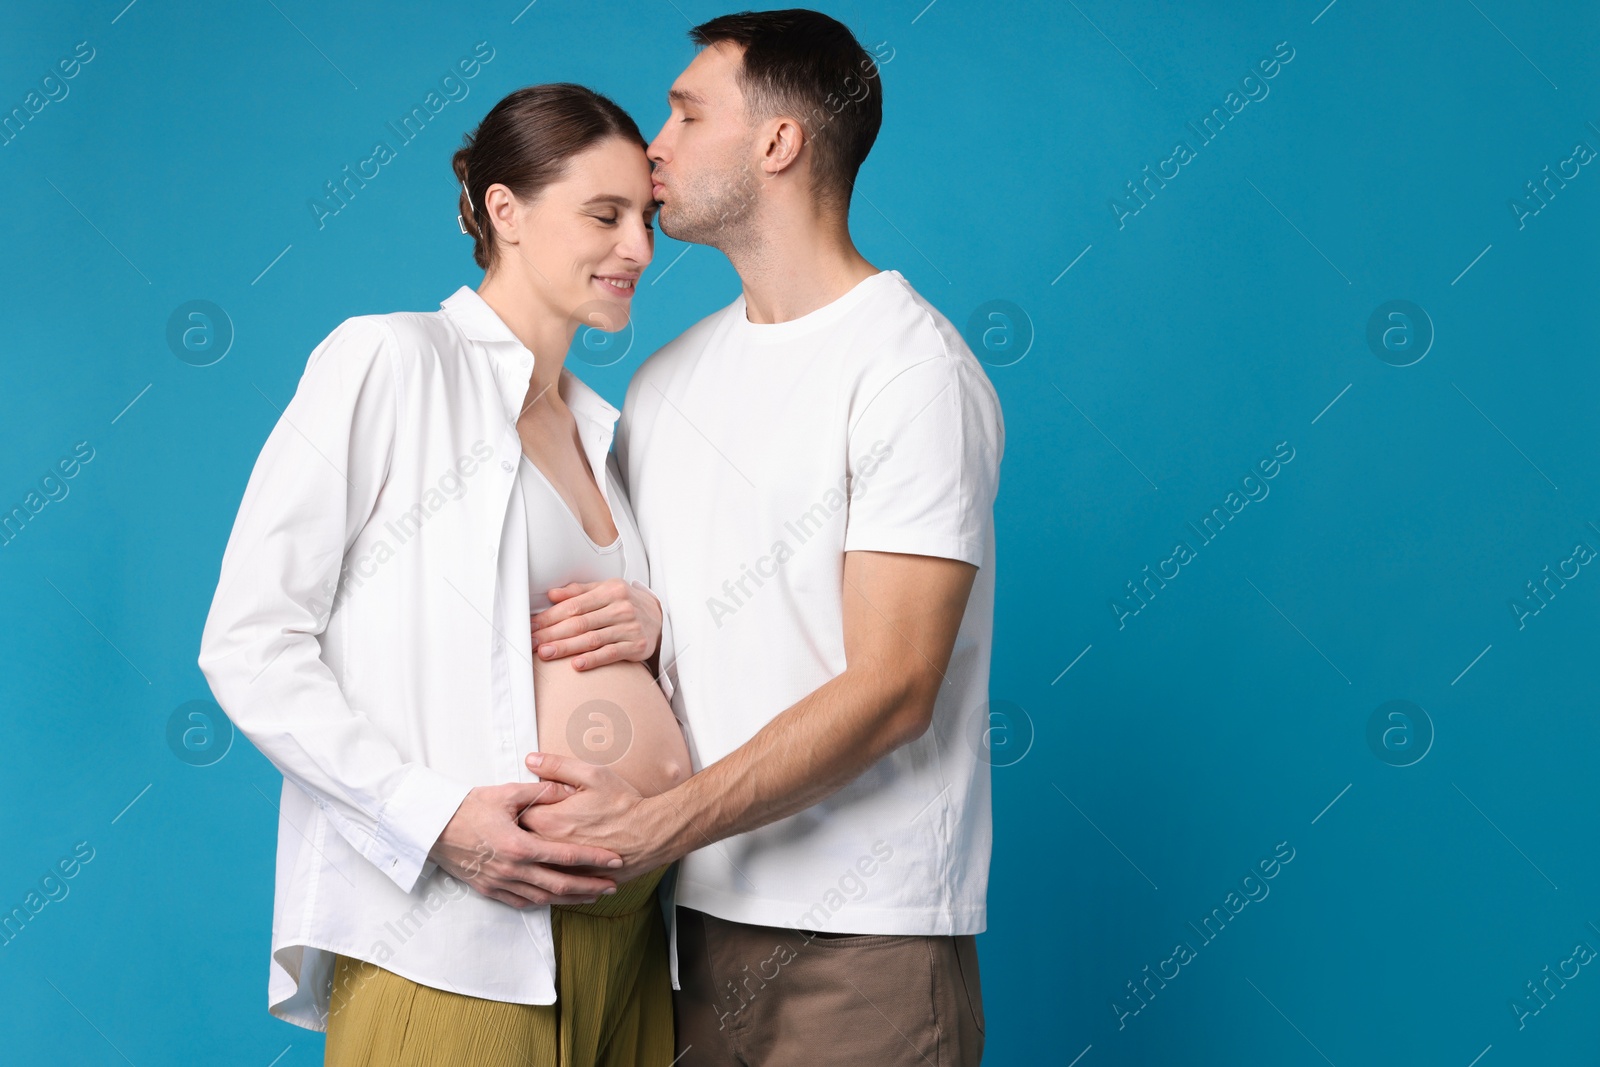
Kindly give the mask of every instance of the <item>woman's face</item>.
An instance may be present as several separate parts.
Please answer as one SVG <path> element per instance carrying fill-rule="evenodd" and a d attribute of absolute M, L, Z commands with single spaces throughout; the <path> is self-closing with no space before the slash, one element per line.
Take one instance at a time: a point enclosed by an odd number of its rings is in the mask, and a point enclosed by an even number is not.
<path fill-rule="evenodd" d="M 574 327 L 593 326 L 606 331 L 618 331 L 628 324 L 636 282 L 653 257 L 653 222 L 657 207 L 652 197 L 650 165 L 641 146 L 613 136 L 572 157 L 562 179 L 547 186 L 539 197 L 519 212 L 518 239 L 505 247 L 505 254 L 520 255 L 531 270 L 535 295 L 554 313 L 567 319 Z"/>

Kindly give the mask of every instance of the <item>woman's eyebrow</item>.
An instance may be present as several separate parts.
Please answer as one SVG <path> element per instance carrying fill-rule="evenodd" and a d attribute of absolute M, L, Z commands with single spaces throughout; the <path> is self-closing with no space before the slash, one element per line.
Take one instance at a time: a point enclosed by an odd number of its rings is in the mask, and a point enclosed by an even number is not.
<path fill-rule="evenodd" d="M 585 201 L 582 206 L 589 206 L 605 204 L 611 204 L 625 208 L 633 207 L 633 203 L 630 198 L 617 194 L 599 194 Z"/>

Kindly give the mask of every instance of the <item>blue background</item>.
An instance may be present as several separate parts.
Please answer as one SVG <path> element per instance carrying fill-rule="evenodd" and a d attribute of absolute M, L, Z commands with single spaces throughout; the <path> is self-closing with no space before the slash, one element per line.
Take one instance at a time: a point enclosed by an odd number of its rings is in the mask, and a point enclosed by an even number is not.
<path fill-rule="evenodd" d="M 994 668 L 996 846 L 981 957 L 990 1064 L 1594 1064 L 1600 1044 L 1600 974 L 1593 965 L 1537 1001 L 1526 986 L 1600 936 L 1596 675 L 1600 574 L 1589 564 L 1521 622 L 1511 606 L 1582 542 L 1600 549 L 1595 407 L 1600 166 L 1591 162 L 1520 225 L 1509 203 L 1581 141 L 1600 149 L 1599 16 L 1591 4 L 1294 2 L 1196 5 L 921 1 L 824 5 L 885 58 L 886 126 L 860 180 L 852 227 L 869 260 L 901 271 L 954 322 L 972 329 L 1006 413 Z M 14 5 L 0 50 L 0 108 L 9 113 L 83 40 L 95 56 L 0 152 L 6 345 L 0 404 L 0 510 L 10 511 L 82 440 L 95 455 L 0 553 L 7 741 L 0 755 L 0 913 L 17 906 L 80 840 L 94 856 L 0 952 L 6 1063 L 320 1064 L 322 1037 L 272 1019 L 264 1010 L 278 774 L 243 738 L 208 765 L 167 736 L 176 709 L 211 697 L 194 661 L 224 544 L 250 467 L 315 344 L 348 315 L 435 307 L 458 286 L 480 281 L 458 223 L 449 154 L 495 100 L 524 83 L 574 79 L 612 95 L 654 136 L 670 82 L 694 54 L 684 31 L 727 8 L 697 0 L 473 5 L 259 3 Z M 644 356 L 738 292 L 723 256 L 660 238 L 629 349 L 611 366 L 571 365 L 615 404 Z M 483 40 L 495 58 L 321 229 L 308 205 Z M 213 301 L 232 342 L 220 362 L 167 343 L 168 318 L 189 300 Z M 1188 131 L 1282 41 L 1294 55 L 1210 144 Z M 1191 930 L 1283 841 L 1295 856 L 1209 945 Z M 1282 441 L 1295 454 L 1210 544 L 1190 531 Z M 1196 155 L 1121 224 L 1112 201 L 1181 139 Z M 1368 319 L 1391 299 L 1420 306 L 1391 338 L 1434 336 L 1420 362 L 1367 342 Z M 1134 616 L 1111 607 L 1184 539 L 1196 553 Z M 1175 978 L 1137 1000 L 1128 987 L 1186 940 L 1198 950 Z M 1374 740 L 1368 722 L 1393 699 L 1418 709 Z"/>

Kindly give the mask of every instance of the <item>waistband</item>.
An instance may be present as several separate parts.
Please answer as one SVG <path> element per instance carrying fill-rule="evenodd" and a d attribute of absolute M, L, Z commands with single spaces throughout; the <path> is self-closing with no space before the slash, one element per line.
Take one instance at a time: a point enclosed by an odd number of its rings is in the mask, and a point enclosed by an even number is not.
<path fill-rule="evenodd" d="M 670 863 L 626 882 L 618 884 L 616 893 L 609 896 L 602 896 L 593 903 L 587 904 L 552 905 L 552 911 L 602 916 L 621 916 L 636 912 L 647 906 L 655 906 L 656 890 Z"/>

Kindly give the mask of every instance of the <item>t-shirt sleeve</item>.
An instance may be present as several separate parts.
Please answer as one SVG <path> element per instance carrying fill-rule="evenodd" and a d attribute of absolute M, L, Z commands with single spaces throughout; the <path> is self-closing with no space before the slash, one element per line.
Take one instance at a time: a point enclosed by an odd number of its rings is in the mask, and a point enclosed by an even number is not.
<path fill-rule="evenodd" d="M 941 354 L 899 371 L 869 399 L 853 423 L 848 436 L 849 500 L 844 551 L 867 550 L 948 557 L 982 567 L 997 489 L 1003 444 L 1003 423 L 994 390 L 976 363 Z"/>

